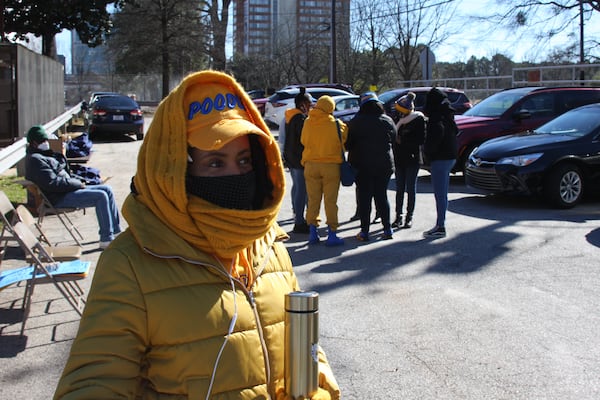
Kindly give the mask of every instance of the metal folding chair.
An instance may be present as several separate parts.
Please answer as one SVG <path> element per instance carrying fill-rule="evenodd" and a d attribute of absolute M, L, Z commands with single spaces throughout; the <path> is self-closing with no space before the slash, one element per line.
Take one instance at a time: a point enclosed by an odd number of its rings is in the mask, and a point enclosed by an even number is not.
<path fill-rule="evenodd" d="M 27 189 L 31 193 L 34 198 L 38 214 L 38 223 L 41 227 L 44 217 L 49 214 L 55 214 L 59 220 L 67 230 L 77 244 L 77 245 L 81 246 L 81 241 L 84 239 L 83 236 L 68 216 L 67 213 L 79 210 L 83 210 L 85 213 L 85 208 L 55 208 L 43 192 L 34 182 L 27 180 L 22 180 L 18 182 Z"/>
<path fill-rule="evenodd" d="M 66 262 L 57 262 L 46 251 L 33 233 L 23 222 L 19 221 L 13 225 L 8 227 L 25 252 L 27 257 L 33 261 L 31 266 L 5 271 L 0 274 L 0 289 L 12 284 L 24 281 L 26 282 L 25 291 L 23 298 L 23 319 L 20 334 L 23 335 L 27 319 L 29 315 L 31 304 L 31 299 L 36 284 L 52 283 L 61 294 L 79 315 L 81 315 L 85 304 L 85 292 L 76 281 L 87 277 L 91 262 L 78 260 Z"/>

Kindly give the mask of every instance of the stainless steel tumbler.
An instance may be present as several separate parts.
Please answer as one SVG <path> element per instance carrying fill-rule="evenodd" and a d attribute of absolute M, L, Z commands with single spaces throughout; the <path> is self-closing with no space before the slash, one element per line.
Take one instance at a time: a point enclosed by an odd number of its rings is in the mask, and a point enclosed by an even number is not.
<path fill-rule="evenodd" d="M 285 322 L 285 385 L 287 394 L 296 399 L 310 398 L 318 389 L 318 293 L 313 291 L 307 292 L 292 292 L 287 294 L 285 298 L 285 307 L 286 311 Z"/>

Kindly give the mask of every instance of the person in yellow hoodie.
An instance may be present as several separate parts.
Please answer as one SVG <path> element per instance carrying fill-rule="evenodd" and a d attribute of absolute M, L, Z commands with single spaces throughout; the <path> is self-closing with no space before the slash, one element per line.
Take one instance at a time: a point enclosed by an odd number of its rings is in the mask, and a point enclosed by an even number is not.
<path fill-rule="evenodd" d="M 301 140 L 304 150 L 302 154 L 302 164 L 305 169 L 304 173 L 308 198 L 306 219 L 309 225 L 309 244 L 316 244 L 321 241 L 318 233 L 319 215 L 322 199 L 324 204 L 328 234 L 325 244 L 329 246 L 344 245 L 343 239 L 337 236 L 337 229 L 339 225 L 337 201 L 340 183 L 340 165 L 342 161 L 342 154 L 347 136 L 347 127 L 345 123 L 335 118 L 332 114 L 335 107 L 335 103 L 331 96 L 325 95 L 319 98 L 314 108 L 310 111 L 302 129 Z"/>
<path fill-rule="evenodd" d="M 187 76 L 159 105 L 138 156 L 137 170 L 132 181 L 132 192 L 125 201 L 122 212 L 130 227 L 115 239 L 99 259 L 79 329 L 54 395 L 54 399 L 268 399 L 287 400 L 284 379 L 284 294 L 300 289 L 289 256 L 282 242 L 288 235 L 275 223 L 285 189 L 283 167 L 278 146 L 244 89 L 231 76 L 215 71 L 202 71 Z M 340 391 L 323 352 L 319 347 L 319 389 L 311 398 L 315 400 L 340 399 Z"/>

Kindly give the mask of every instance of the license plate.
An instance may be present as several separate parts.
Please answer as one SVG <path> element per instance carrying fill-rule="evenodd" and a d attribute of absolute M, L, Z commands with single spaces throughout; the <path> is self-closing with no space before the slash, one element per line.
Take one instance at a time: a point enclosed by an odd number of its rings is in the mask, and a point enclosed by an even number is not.
<path fill-rule="evenodd" d="M 120 115 L 114 115 L 113 117 L 113 121 L 122 121 L 124 120 L 124 116 Z"/>

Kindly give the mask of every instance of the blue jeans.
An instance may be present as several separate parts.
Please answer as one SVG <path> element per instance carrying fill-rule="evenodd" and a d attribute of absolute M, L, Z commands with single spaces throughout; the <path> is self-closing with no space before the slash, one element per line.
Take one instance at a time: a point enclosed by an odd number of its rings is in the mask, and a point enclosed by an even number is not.
<path fill-rule="evenodd" d="M 436 227 L 445 227 L 445 218 L 448 205 L 449 175 L 455 163 L 454 159 L 450 160 L 435 160 L 430 162 L 431 177 L 434 195 L 436 203 L 437 218 L 436 223 Z"/>
<path fill-rule="evenodd" d="M 64 208 L 77 207 L 81 208 L 90 207 L 95 207 L 96 214 L 99 226 L 100 241 L 107 242 L 114 239 L 114 234 L 120 233 L 121 231 L 118 209 L 116 205 L 114 195 L 110 186 L 104 185 L 91 185 L 81 189 L 68 193 L 60 200 L 53 205 L 57 208 Z"/>
<path fill-rule="evenodd" d="M 415 206 L 417 186 L 417 177 L 419 169 L 419 163 L 412 164 L 414 165 L 400 166 L 396 166 L 395 176 L 396 178 L 396 217 L 402 215 L 404 199 L 404 193 L 407 193 L 407 215 L 413 216 Z"/>
<path fill-rule="evenodd" d="M 304 216 L 307 202 L 307 193 L 305 180 L 304 173 L 304 169 L 290 168 L 289 170 L 291 175 L 292 181 L 291 195 L 292 199 L 292 205 L 295 216 L 295 224 L 305 224 L 306 221 Z"/>

